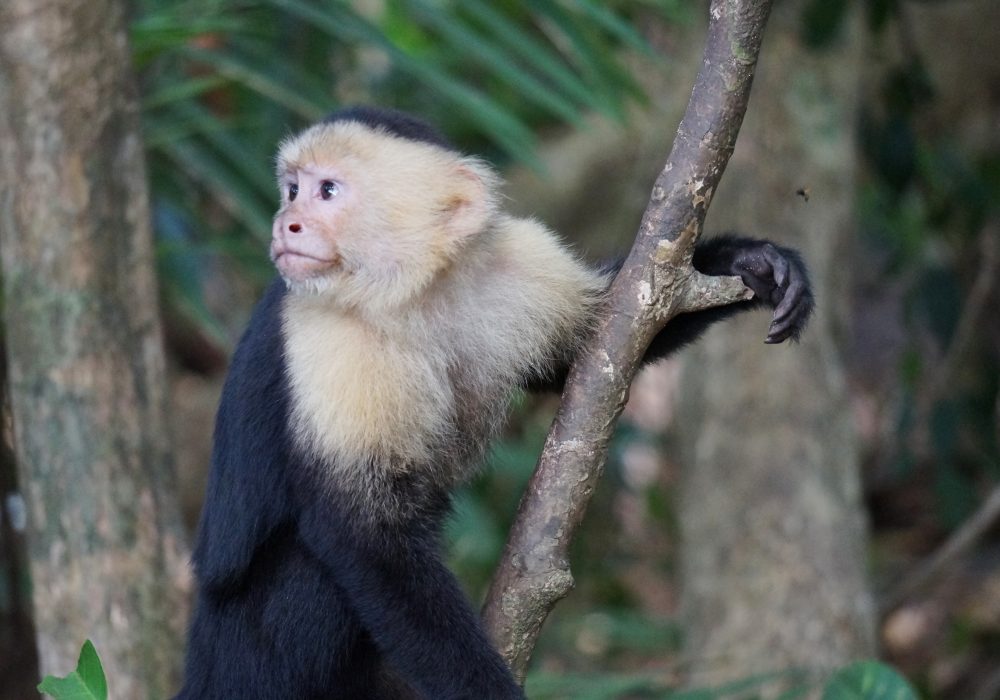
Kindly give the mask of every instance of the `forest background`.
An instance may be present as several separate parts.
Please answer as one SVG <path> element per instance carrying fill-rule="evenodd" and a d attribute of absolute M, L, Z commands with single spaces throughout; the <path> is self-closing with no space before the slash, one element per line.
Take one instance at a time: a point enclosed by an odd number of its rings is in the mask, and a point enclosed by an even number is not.
<path fill-rule="evenodd" d="M 37 14 L 13 0 L 0 9 L 0 245 L 4 264 L 5 424 L 0 486 L 0 698 L 29 698 L 42 673 L 69 672 L 84 638 L 94 638 L 118 697 L 164 697 L 176 679 L 190 578 L 185 563 L 204 485 L 213 416 L 229 354 L 271 269 L 265 255 L 276 194 L 270 165 L 279 139 L 342 104 L 370 103 L 407 109 L 436 124 L 465 151 L 483 154 L 505 172 L 509 208 L 552 224 L 588 258 L 604 259 L 627 250 L 690 93 L 705 40 L 706 6 L 681 0 L 489 2 L 149 1 Z M 817 284 L 819 313 L 801 345 L 765 348 L 763 313 L 712 331 L 701 343 L 638 377 L 599 488 L 571 553 L 576 588 L 548 620 L 527 679 L 530 697 L 675 697 L 678 688 L 699 688 L 705 698 L 812 693 L 823 676 L 854 659 L 880 657 L 903 672 L 924 697 L 986 700 L 1000 696 L 1000 329 L 999 325 L 1000 61 L 992 47 L 1000 6 L 989 0 L 792 0 L 777 3 L 768 24 L 747 118 L 706 226 L 773 238 L 804 250 Z M 450 561 L 475 601 L 483 597 L 558 399 L 524 396 L 482 476 L 459 495 L 448 533 Z M 64 117 L 104 97 L 127 116 L 93 143 L 141 125 L 141 142 L 112 146 L 52 176 L 18 165 L 27 134 L 70 133 Z M 49 226 L 37 245 L 21 234 L 23 210 L 62 208 L 32 196 L 80 199 L 77 178 L 112 183 L 108 196 L 150 203 L 123 215 L 121 236 L 89 250 L 72 227 Z M 77 103 L 56 114 L 22 86 L 33 59 L 57 71 L 76 62 L 107 78 L 58 96 Z M 57 298 L 89 264 L 106 273 L 104 326 L 73 326 L 82 298 Z M 88 357 L 125 315 L 121 357 Z M 26 26 L 46 37 L 62 38 L 35 56 L 22 47 Z M 107 36 L 109 49 L 92 57 L 67 37 Z M 135 378 L 73 384 L 104 369 Z M 55 298 L 59 313 L 36 328 Z M 130 587 L 150 575 L 152 588 Z"/>

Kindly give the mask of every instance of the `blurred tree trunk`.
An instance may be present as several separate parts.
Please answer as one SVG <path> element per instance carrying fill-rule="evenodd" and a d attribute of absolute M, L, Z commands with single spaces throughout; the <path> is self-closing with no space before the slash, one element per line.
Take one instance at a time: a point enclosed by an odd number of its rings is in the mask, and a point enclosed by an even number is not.
<path fill-rule="evenodd" d="M 810 51 L 801 44 L 798 31 L 802 2 L 776 5 L 764 44 L 750 108 L 733 157 L 709 217 L 709 230 L 738 230 L 783 241 L 802 250 L 810 266 L 818 295 L 818 313 L 799 345 L 767 346 L 763 342 L 769 320 L 757 312 L 713 330 L 688 356 L 678 410 L 685 474 L 681 501 L 683 604 L 688 624 L 688 652 L 692 662 L 692 684 L 699 686 L 793 666 L 824 670 L 875 652 L 874 609 L 866 577 L 866 534 L 856 444 L 837 335 L 847 303 L 856 165 L 855 120 L 862 47 L 860 27 L 850 22 L 836 45 L 824 51 Z"/>
<path fill-rule="evenodd" d="M 164 360 L 159 322 L 137 96 L 131 75 L 124 2 L 112 0 L 73 1 L 2 0 L 0 10 L 0 229 L 10 389 L 17 461 L 28 508 L 28 541 L 41 672 L 63 675 L 73 669 L 83 640 L 91 637 L 104 660 L 114 698 L 163 698 L 176 689 L 181 634 L 186 615 L 187 553 L 174 496 L 166 417 Z"/>
<path fill-rule="evenodd" d="M 10 442 L 7 382 L 5 368 L 6 363 L 0 346 L 0 446 L 0 700 L 19 700 L 31 696 L 37 682 L 37 660 L 29 599 L 28 572 L 24 538 L 24 502 L 18 487 L 15 457 Z"/>

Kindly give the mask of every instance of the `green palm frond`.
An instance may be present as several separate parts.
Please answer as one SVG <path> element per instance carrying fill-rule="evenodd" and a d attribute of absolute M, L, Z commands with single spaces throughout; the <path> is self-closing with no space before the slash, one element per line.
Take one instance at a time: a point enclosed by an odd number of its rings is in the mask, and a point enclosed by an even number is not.
<path fill-rule="evenodd" d="M 622 57 L 625 51 L 652 53 L 623 11 L 643 2 L 602 4 L 593 0 L 532 0 L 528 2 L 488 2 L 484 0 L 387 0 L 375 15 L 343 0 L 142 0 L 131 30 L 134 55 L 141 72 L 145 130 L 155 204 L 186 215 L 173 217 L 172 246 L 188 245 L 195 250 L 212 250 L 212 238 L 237 227 L 263 258 L 275 196 L 270 178 L 274 146 L 289 133 L 325 115 L 343 101 L 363 101 L 409 109 L 429 118 L 467 148 L 536 165 L 534 131 L 544 125 L 579 124 L 589 111 L 620 119 L 628 102 L 643 98 Z M 206 227 L 203 208 L 209 206 L 228 220 Z"/>

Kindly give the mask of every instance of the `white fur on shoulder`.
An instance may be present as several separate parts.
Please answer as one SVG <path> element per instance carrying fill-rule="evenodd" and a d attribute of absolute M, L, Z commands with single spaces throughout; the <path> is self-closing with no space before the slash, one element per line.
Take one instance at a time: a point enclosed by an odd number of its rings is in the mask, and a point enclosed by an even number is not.
<path fill-rule="evenodd" d="M 496 177 L 486 166 L 435 146 L 403 140 L 352 124 L 316 127 L 281 147 L 279 171 L 303 162 L 335 163 L 351 185 L 363 187 L 372 211 L 359 212 L 349 231 L 336 231 L 345 262 L 344 269 L 311 288 L 295 289 L 286 298 L 283 326 L 293 402 L 292 422 L 300 446 L 348 470 L 373 461 L 401 472 L 478 453 L 494 431 L 514 390 L 529 376 L 570 358 L 587 330 L 607 283 L 603 276 L 580 261 L 552 232 L 537 222 L 497 214 Z M 449 464 L 452 477 L 459 479 L 474 465 Z M 366 480 L 363 472 L 348 478 Z"/>

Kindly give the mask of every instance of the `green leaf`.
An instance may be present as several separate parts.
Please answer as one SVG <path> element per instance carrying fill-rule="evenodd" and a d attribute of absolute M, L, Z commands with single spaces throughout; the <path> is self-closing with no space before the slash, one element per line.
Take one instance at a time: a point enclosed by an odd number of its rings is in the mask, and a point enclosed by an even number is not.
<path fill-rule="evenodd" d="M 303 0 L 267 0 L 270 4 L 292 14 L 333 38 L 343 41 L 357 41 L 383 49 L 398 69 L 432 88 L 482 126 L 508 152 L 519 156 L 530 164 L 538 164 L 532 155 L 535 143 L 531 131 L 505 108 L 450 76 L 448 72 L 408 54 L 395 45 L 376 27 L 340 2 L 333 3 L 321 9 Z"/>
<path fill-rule="evenodd" d="M 590 0 L 575 0 L 574 5 L 582 11 L 586 16 L 625 44 L 648 56 L 654 55 L 654 51 L 648 42 L 626 22 L 602 3 L 595 3 Z"/>
<path fill-rule="evenodd" d="M 220 205 L 232 216 L 243 223 L 249 232 L 264 242 L 270 239 L 271 213 L 265 202 L 252 185 L 248 185 L 238 174 L 210 154 L 206 149 L 193 142 L 174 142 L 159 152 L 170 159 L 190 177 L 198 182 L 216 197 Z"/>
<path fill-rule="evenodd" d="M 198 131 L 205 143 L 224 158 L 246 183 L 252 185 L 266 203 L 274 202 L 276 186 L 270 166 L 272 162 L 270 153 L 259 153 L 243 139 L 234 135 L 236 130 L 232 126 L 223 123 L 207 110 L 195 102 L 187 102 L 176 106 L 173 112 L 183 123 L 192 123 L 204 127 Z"/>
<path fill-rule="evenodd" d="M 822 700 L 918 700 L 918 696 L 910 684 L 897 672 L 890 667 L 877 661 L 862 661 L 853 664 L 837 672 L 826 685 L 823 692 Z"/>
<path fill-rule="evenodd" d="M 82 647 L 76 670 L 64 678 L 46 676 L 36 688 L 41 692 L 47 694 L 58 700 L 107 700 L 108 694 L 106 678 L 98 655 L 91 641 L 87 640 Z"/>
<path fill-rule="evenodd" d="M 141 68 L 161 55 L 173 53 L 179 48 L 204 35 L 227 35 L 246 31 L 246 22 L 240 17 L 222 17 L 203 10 L 201 15 L 195 16 L 190 13 L 181 13 L 180 8 L 164 6 L 158 8 L 157 12 L 142 13 L 131 25 L 131 40 L 134 62 Z"/>
<path fill-rule="evenodd" d="M 617 95 L 608 95 L 597 93 L 572 72 L 552 51 L 550 47 L 537 40 L 531 35 L 495 9 L 491 4 L 480 0 L 465 0 L 461 8 L 484 26 L 497 41 L 513 54 L 518 56 L 541 75 L 549 79 L 567 95 L 581 103 L 610 115 L 617 107 Z"/>
<path fill-rule="evenodd" d="M 454 19 L 451 13 L 443 11 L 434 5 L 420 0 L 411 0 L 409 5 L 418 17 L 436 30 L 453 45 L 456 51 L 483 66 L 484 70 L 492 70 L 496 76 L 516 88 L 524 97 L 570 123 L 580 123 L 580 112 L 563 97 L 512 61 L 488 36 L 471 31 L 468 26 Z"/>
<path fill-rule="evenodd" d="M 298 86 L 291 87 L 273 76 L 274 64 L 281 62 L 276 54 L 270 54 L 266 57 L 267 63 L 259 65 L 252 57 L 239 54 L 232 50 L 225 52 L 203 49 L 190 45 L 179 47 L 178 52 L 210 67 L 223 77 L 239 83 L 295 113 L 310 122 L 319 120 L 328 110 L 328 106 L 316 95 L 304 95 Z"/>
<path fill-rule="evenodd" d="M 221 76 L 213 75 L 205 77 L 179 80 L 167 84 L 161 88 L 157 89 L 143 99 L 143 108 L 147 110 L 172 103 L 192 100 L 199 97 L 205 93 L 228 84 L 229 80 Z"/>
<path fill-rule="evenodd" d="M 590 20 L 568 11 L 558 2 L 551 0 L 533 0 L 528 4 L 541 25 L 552 37 L 553 44 L 566 46 L 564 52 L 569 60 L 576 64 L 578 71 L 593 88 L 608 94 L 630 95 L 638 99 L 645 94 L 633 75 L 610 57 L 606 42 L 601 40 Z M 619 105 L 612 115 L 618 119 L 624 119 L 624 111 Z"/>

